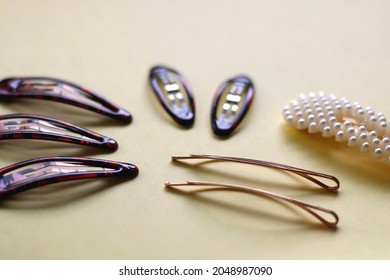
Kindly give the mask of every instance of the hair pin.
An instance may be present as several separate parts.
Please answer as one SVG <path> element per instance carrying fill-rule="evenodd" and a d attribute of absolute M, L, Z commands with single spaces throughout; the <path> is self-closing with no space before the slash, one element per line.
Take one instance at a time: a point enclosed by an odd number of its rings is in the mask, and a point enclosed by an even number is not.
<path fill-rule="evenodd" d="M 184 183 L 176 183 L 166 182 L 165 187 L 196 186 L 209 186 L 222 187 L 238 191 L 259 195 L 266 196 L 271 198 L 288 202 L 301 208 L 329 227 L 336 227 L 339 220 L 338 215 L 332 210 L 319 206 L 307 203 L 290 197 L 259 189 L 245 186 L 221 183 L 196 181 L 188 181 Z M 293 173 L 311 181 L 323 188 L 329 191 L 336 191 L 339 187 L 339 181 L 336 177 L 326 174 L 307 170 L 282 164 L 241 157 L 192 154 L 188 156 L 172 156 L 172 160 L 202 159 L 207 160 L 225 161 L 260 166 L 273 168 Z M 329 180 L 335 183 L 335 185 L 329 185 L 317 179 L 318 178 Z M 329 214 L 333 219 L 328 219 L 322 215 L 325 214 Z"/>
<path fill-rule="evenodd" d="M 77 144 L 100 148 L 113 151 L 117 149 L 118 143 L 113 139 L 73 124 L 62 121 L 52 118 L 38 115 L 20 114 L 0 115 L 0 140 L 17 139 L 33 139 L 54 141 Z"/>
<path fill-rule="evenodd" d="M 17 193 L 25 191 L 45 185 L 67 181 L 83 179 L 88 179 L 106 177 L 125 177 L 129 179 L 135 178 L 138 174 L 138 169 L 134 164 L 99 159 L 76 157 L 43 157 L 17 163 L 6 167 L 0 168 L 0 199 L 4 199 Z"/>
<path fill-rule="evenodd" d="M 131 114 L 123 108 L 120 107 L 114 104 L 97 93 L 71 82 L 66 81 L 54 78 L 42 77 L 13 77 L 1 80 L 0 83 L 0 97 L 7 98 L 14 98 L 19 97 L 28 98 L 41 99 L 59 102 L 71 105 L 101 114 L 125 123 L 130 123 L 132 119 Z"/>
<path fill-rule="evenodd" d="M 319 93 L 311 93 L 307 95 L 302 94 L 296 99 L 292 100 L 290 104 L 286 106 L 283 111 L 285 121 L 289 124 L 301 130 L 308 130 L 309 133 L 322 133 L 322 137 L 334 137 L 337 142 L 346 142 L 349 147 L 360 147 L 360 151 L 368 153 L 378 158 L 385 158 L 390 164 L 390 123 L 381 112 L 376 114 L 369 106 L 365 108 L 357 102 L 352 102 L 345 98 L 338 99 L 333 95 L 327 95 L 321 92 Z"/>
<path fill-rule="evenodd" d="M 211 122 L 212 128 L 215 134 L 222 137 L 229 136 L 237 127 L 241 123 L 248 111 L 255 95 L 254 86 L 250 78 L 246 76 L 237 76 L 222 83 L 218 88 L 213 99 L 211 113 Z"/>
<path fill-rule="evenodd" d="M 180 125 L 185 126 L 189 126 L 193 125 L 195 118 L 195 107 L 193 95 L 189 85 L 185 78 L 176 70 L 163 66 L 157 66 L 150 69 L 149 81 L 154 92 L 160 103 L 168 114 Z"/>
<path fill-rule="evenodd" d="M 213 182 L 195 181 L 188 181 L 184 183 L 176 183 L 166 182 L 165 185 L 167 187 L 194 186 L 208 186 L 221 187 L 229 189 L 236 191 L 244 192 L 252 194 L 264 196 L 278 200 L 284 201 L 292 204 L 304 210 L 313 216 L 321 222 L 326 225 L 333 228 L 337 226 L 339 219 L 338 215 L 332 210 L 319 206 L 307 203 L 306 202 L 282 195 L 260 189 L 244 186 L 232 184 L 218 183 Z M 332 216 L 332 220 L 329 220 L 325 217 L 321 215 L 328 214 Z"/>
<path fill-rule="evenodd" d="M 339 189 L 340 184 L 338 179 L 334 176 L 314 171 L 312 171 L 295 167 L 278 163 L 271 162 L 241 157 L 211 155 L 210 155 L 192 154 L 188 156 L 172 156 L 172 160 L 176 161 L 177 160 L 200 159 L 235 162 L 238 163 L 247 164 L 266 167 L 277 169 L 292 173 L 302 177 L 329 191 L 335 191 Z M 331 185 L 319 180 L 320 179 L 327 181 L 331 181 L 335 183 L 335 185 Z"/>

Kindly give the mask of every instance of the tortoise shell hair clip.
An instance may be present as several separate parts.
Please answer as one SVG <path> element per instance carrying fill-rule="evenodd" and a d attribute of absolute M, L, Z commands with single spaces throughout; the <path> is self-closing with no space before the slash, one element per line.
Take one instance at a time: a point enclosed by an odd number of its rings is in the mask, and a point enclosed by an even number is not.
<path fill-rule="evenodd" d="M 179 125 L 187 127 L 193 125 L 195 118 L 195 105 L 193 96 L 189 85 L 185 78 L 180 73 L 173 69 L 163 66 L 155 66 L 150 70 L 149 81 L 154 92 L 159 101 L 165 110 Z"/>
<path fill-rule="evenodd" d="M 0 97 L 5 98 L 15 98 L 19 97 L 41 99 L 59 102 L 71 105 L 98 113 L 125 123 L 130 123 L 132 119 L 131 114 L 123 108 L 120 107 L 91 90 L 71 82 L 59 79 L 46 77 L 12 77 L 0 80 Z"/>
<path fill-rule="evenodd" d="M 100 148 L 110 151 L 115 151 L 119 144 L 113 139 L 79 126 L 52 118 L 38 115 L 22 114 L 11 114 L 0 116 L 0 140 L 19 139 L 30 139 L 54 141 L 68 143 L 77 144 Z"/>
<path fill-rule="evenodd" d="M 17 193 L 25 191 L 45 185 L 67 181 L 83 179 L 89 179 L 107 177 L 123 177 L 129 179 L 135 178 L 138 174 L 138 169 L 134 164 L 99 159 L 76 157 L 43 157 L 17 163 L 6 167 L 0 168 L 0 200 L 11 196 Z"/>

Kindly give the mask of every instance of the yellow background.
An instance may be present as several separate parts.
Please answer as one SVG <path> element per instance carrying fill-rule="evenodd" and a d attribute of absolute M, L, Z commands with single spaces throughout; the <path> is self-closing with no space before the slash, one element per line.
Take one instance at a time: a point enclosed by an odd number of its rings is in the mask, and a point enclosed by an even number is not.
<path fill-rule="evenodd" d="M 0 204 L 0 258 L 7 259 L 345 259 L 388 259 L 390 255 L 390 205 L 389 166 L 334 141 L 286 127 L 281 116 L 281 109 L 300 93 L 320 90 L 356 101 L 390 117 L 390 30 L 390 1 L 204 1 L 8 1 L 0 0 L 0 77 L 31 75 L 51 76 L 66 79 L 87 86 L 129 110 L 135 119 L 127 127 L 102 116 L 58 103 L 29 100 L 1 102 L 0 113 L 38 113 L 69 121 L 115 138 L 119 143 L 119 149 L 111 154 L 79 146 L 38 141 L 1 141 L 0 166 L 28 159 L 48 155 L 77 155 L 131 162 L 140 168 L 140 175 L 132 181 L 101 180 L 70 182 L 44 187 L 21 194 Z M 209 120 L 212 97 L 219 83 L 237 74 L 248 74 L 256 85 L 256 97 L 246 120 L 231 138 L 224 140 L 213 137 Z M 164 181 L 182 181 L 187 179 L 215 181 L 248 185 L 287 195 L 333 209 L 341 216 L 338 231 L 330 230 L 295 208 L 259 197 L 232 192 L 206 192 L 189 195 L 168 191 L 164 187 Z M 148 85 L 148 70 L 160 62 L 178 70 L 189 80 L 194 92 L 197 109 L 195 125 L 190 129 L 181 129 L 171 121 L 157 102 Z M 216 163 L 197 166 L 171 164 L 170 155 L 205 153 L 243 156 L 283 163 L 332 174 L 341 180 L 339 194 L 330 194 L 300 179 L 264 168 L 243 166 L 229 163 Z"/>

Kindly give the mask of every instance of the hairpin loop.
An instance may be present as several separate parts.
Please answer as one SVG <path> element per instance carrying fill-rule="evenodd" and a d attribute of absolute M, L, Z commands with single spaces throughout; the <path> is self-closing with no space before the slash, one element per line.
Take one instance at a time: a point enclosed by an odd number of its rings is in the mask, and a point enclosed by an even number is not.
<path fill-rule="evenodd" d="M 123 108 L 118 106 L 101 96 L 97 93 L 71 82 L 54 78 L 42 77 L 11 77 L 0 81 L 0 97 L 5 98 L 28 98 L 41 99 L 59 102 L 75 106 L 84 109 L 98 113 L 125 123 L 130 123 L 132 119 L 131 114 Z"/>
<path fill-rule="evenodd" d="M 264 196 L 290 203 L 302 209 L 327 226 L 332 228 L 336 227 L 339 221 L 338 215 L 332 210 L 282 195 L 256 188 L 232 184 L 198 181 L 189 181 L 182 183 L 165 182 L 165 186 L 170 188 L 174 187 L 197 186 L 207 186 L 227 188 L 233 190 L 258 195 Z M 192 154 L 188 156 L 172 156 L 172 160 L 203 159 L 208 160 L 227 161 L 273 168 L 293 173 L 311 181 L 323 188 L 330 191 L 336 191 L 339 187 L 339 182 L 337 178 L 333 176 L 290 166 L 276 163 L 252 159 L 240 157 L 209 155 Z M 327 185 L 313 177 L 318 177 L 322 179 L 333 181 L 336 185 Z"/>
<path fill-rule="evenodd" d="M 38 158 L 17 163 L 6 167 L 0 168 L 0 199 L 4 199 L 17 193 L 45 185 L 61 182 L 74 180 L 100 178 L 103 177 L 122 177 L 132 179 L 138 175 L 138 169 L 135 165 L 128 163 L 112 161 L 100 159 L 77 157 L 71 157 L 62 156 L 58 157 L 48 157 Z"/>
<path fill-rule="evenodd" d="M 321 133 L 324 138 L 334 137 L 335 141 L 340 142 L 347 142 L 347 146 L 360 148 L 360 151 L 370 154 L 374 157 L 385 159 L 390 165 L 390 120 L 387 120 L 383 113 L 376 113 L 369 107 L 364 107 L 357 102 L 352 102 L 345 98 L 338 98 L 334 95 L 330 95 L 320 92 L 318 93 L 301 94 L 298 98 L 291 101 L 289 105 L 285 106 L 283 110 L 284 119 L 288 124 L 293 126 L 300 130 L 306 130 L 310 133 Z"/>
<path fill-rule="evenodd" d="M 0 116 L 0 140 L 19 139 L 30 139 L 45 140 L 77 144 L 100 148 L 112 151 L 116 150 L 119 144 L 113 139 L 100 134 L 78 126 L 52 118 L 38 115 L 20 114 L 11 114 Z"/>

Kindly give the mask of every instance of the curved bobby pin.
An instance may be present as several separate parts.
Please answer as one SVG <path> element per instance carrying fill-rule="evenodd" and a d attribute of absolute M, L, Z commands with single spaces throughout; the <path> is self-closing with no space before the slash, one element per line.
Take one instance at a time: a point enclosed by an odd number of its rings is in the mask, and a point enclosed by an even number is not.
<path fill-rule="evenodd" d="M 20 97 L 42 99 L 64 103 L 95 112 L 126 123 L 130 123 L 132 119 L 131 114 L 123 108 L 120 107 L 96 93 L 86 88 L 70 82 L 54 78 L 42 77 L 13 77 L 1 80 L 0 83 L 0 97 L 9 98 Z"/>
<path fill-rule="evenodd" d="M 17 139 L 33 139 L 54 141 L 77 144 L 101 148 L 114 151 L 118 146 L 117 142 L 113 139 L 100 134 L 78 126 L 52 118 L 37 115 L 21 114 L 12 114 L 0 116 L 0 140 Z"/>
<path fill-rule="evenodd" d="M 293 173 L 304 178 L 313 182 L 319 186 L 329 191 L 335 191 L 339 188 L 340 184 L 338 179 L 331 175 L 303 169 L 299 168 L 278 163 L 271 162 L 253 159 L 248 158 L 227 156 L 209 155 L 192 154 L 188 156 L 172 156 L 172 160 L 200 159 L 227 161 L 260 166 L 272 168 L 282 170 Z M 329 185 L 317 179 L 315 177 L 333 181 L 336 185 Z"/>
<path fill-rule="evenodd" d="M 166 182 L 165 185 L 167 187 L 190 186 L 211 186 L 222 187 L 234 190 L 268 197 L 279 200 L 285 201 L 297 206 L 304 210 L 313 216 L 321 222 L 326 225 L 333 228 L 336 227 L 339 220 L 338 215 L 332 210 L 315 205 L 304 202 L 290 197 L 281 195 L 271 192 L 259 189 L 239 185 L 220 183 L 211 182 L 195 181 L 188 181 L 184 183 L 176 183 Z M 333 220 L 326 219 L 320 214 L 328 214 L 333 217 Z"/>
<path fill-rule="evenodd" d="M 117 176 L 132 179 L 138 175 L 138 169 L 134 164 L 99 159 L 76 157 L 43 157 L 17 163 L 0 169 L 0 200 L 17 193 L 41 186 L 60 182 L 83 179 L 88 179 L 104 177 L 112 177 Z"/>

